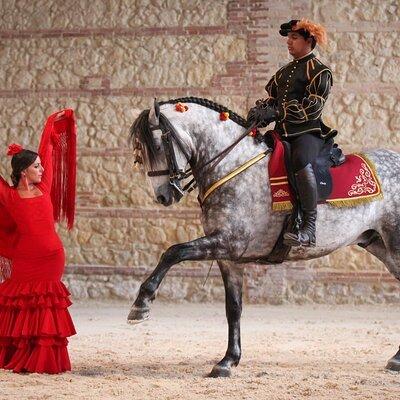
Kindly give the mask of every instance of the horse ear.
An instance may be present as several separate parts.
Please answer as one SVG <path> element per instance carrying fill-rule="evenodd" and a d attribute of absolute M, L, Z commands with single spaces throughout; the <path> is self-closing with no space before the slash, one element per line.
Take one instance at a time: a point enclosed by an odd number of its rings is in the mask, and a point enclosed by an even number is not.
<path fill-rule="evenodd" d="M 150 110 L 149 117 L 149 122 L 154 126 L 158 126 L 159 124 L 160 106 L 155 97 L 153 105 Z"/>
<path fill-rule="evenodd" d="M 160 107 L 159 103 L 158 103 L 156 98 L 154 98 L 154 107 L 157 118 L 159 118 L 160 112 Z"/>

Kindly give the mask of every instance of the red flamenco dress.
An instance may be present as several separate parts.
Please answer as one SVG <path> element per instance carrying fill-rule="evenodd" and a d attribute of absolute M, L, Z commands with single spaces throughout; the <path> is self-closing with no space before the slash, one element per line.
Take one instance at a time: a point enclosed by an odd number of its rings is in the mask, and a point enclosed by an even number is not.
<path fill-rule="evenodd" d="M 73 110 L 64 110 L 49 116 L 42 135 L 39 153 L 44 169 L 41 183 L 37 185 L 42 195 L 31 198 L 21 198 L 17 190 L 0 177 L 0 283 L 2 273 L 4 282 L 0 284 L 0 368 L 12 370 L 16 372 L 30 372 L 54 374 L 72 370 L 67 349 L 68 338 L 76 333 L 74 326 L 67 308 L 72 304 L 69 298 L 70 293 L 61 281 L 65 263 L 65 256 L 62 243 L 55 229 L 55 221 L 65 216 L 71 229 L 73 223 L 75 203 L 76 163 L 76 137 Z"/>

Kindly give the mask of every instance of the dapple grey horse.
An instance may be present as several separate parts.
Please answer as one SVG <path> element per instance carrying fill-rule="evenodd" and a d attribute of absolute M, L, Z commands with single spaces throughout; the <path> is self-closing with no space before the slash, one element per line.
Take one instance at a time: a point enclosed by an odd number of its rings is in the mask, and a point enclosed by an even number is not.
<path fill-rule="evenodd" d="M 240 332 L 240 320 L 242 308 L 243 263 L 258 263 L 270 253 L 281 231 L 287 212 L 271 212 L 271 190 L 268 181 L 268 170 L 269 154 L 243 172 L 214 191 L 202 205 L 202 220 L 205 236 L 185 243 L 175 244 L 166 250 L 153 272 L 142 284 L 128 317 L 128 323 L 138 323 L 148 318 L 151 304 L 162 279 L 173 265 L 185 260 L 217 260 L 225 286 L 226 312 L 229 329 L 228 347 L 225 356 L 213 368 L 209 376 L 215 377 L 230 376 L 232 367 L 238 365 L 241 355 Z M 182 172 L 189 164 L 198 186 L 200 199 L 211 185 L 245 162 L 269 149 L 265 142 L 257 142 L 252 136 L 246 136 L 212 168 L 207 163 L 231 144 L 246 131 L 246 121 L 236 114 L 222 106 L 205 99 L 193 98 L 168 100 L 142 112 L 131 127 L 130 140 L 140 147 L 145 171 L 150 171 L 151 181 L 157 201 L 166 207 L 180 198 L 174 179 L 168 174 L 153 172 L 171 170 L 171 157 L 175 159 L 176 169 Z M 375 164 L 384 195 L 383 199 L 347 208 L 338 208 L 328 204 L 318 204 L 317 239 L 316 248 L 295 247 L 291 249 L 287 260 L 305 260 L 321 257 L 343 247 L 358 244 L 381 260 L 395 277 L 400 280 L 400 154 L 387 150 L 376 150 L 365 153 Z M 400 371 L 400 351 L 388 361 L 387 368 Z M 175 107 L 179 100 L 189 108 L 184 112 L 178 112 Z M 172 129 L 175 134 L 169 138 L 169 150 L 165 144 L 165 132 Z M 222 111 L 230 112 L 230 119 L 222 122 L 219 117 Z"/>

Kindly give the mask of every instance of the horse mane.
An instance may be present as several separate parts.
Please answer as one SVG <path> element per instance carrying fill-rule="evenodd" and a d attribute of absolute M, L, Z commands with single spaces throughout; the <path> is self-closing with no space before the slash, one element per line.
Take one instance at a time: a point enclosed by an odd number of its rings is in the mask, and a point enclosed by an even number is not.
<path fill-rule="evenodd" d="M 129 141 L 135 149 L 138 140 L 143 145 L 141 150 L 146 152 L 146 154 L 143 161 L 148 161 L 151 167 L 154 164 L 156 153 L 155 145 L 152 139 L 152 136 L 148 120 L 150 110 L 148 109 L 142 111 L 130 128 Z M 220 113 L 223 112 L 229 112 L 229 119 L 230 119 L 239 125 L 246 128 L 248 125 L 247 121 L 243 117 L 224 106 L 214 102 L 208 99 L 195 97 L 183 97 L 159 102 L 160 106 L 167 104 L 175 104 L 180 102 L 185 103 L 194 103 L 213 110 Z"/>
<path fill-rule="evenodd" d="M 223 112 L 229 112 L 229 118 L 240 126 L 247 128 L 248 126 L 247 120 L 242 117 L 236 113 L 224 106 L 205 98 L 191 97 L 181 97 L 183 98 L 178 98 L 165 101 L 159 102 L 160 106 L 164 104 L 175 104 L 180 102 L 183 103 L 194 103 L 205 107 L 211 109 L 220 113 Z"/>
<path fill-rule="evenodd" d="M 146 109 L 141 112 L 134 122 L 130 128 L 129 141 L 134 149 L 138 148 L 138 141 L 140 144 L 140 150 L 143 156 L 143 161 L 148 161 L 151 167 L 153 165 L 155 160 L 156 150 L 151 131 L 149 123 L 149 116 L 150 110 Z"/>

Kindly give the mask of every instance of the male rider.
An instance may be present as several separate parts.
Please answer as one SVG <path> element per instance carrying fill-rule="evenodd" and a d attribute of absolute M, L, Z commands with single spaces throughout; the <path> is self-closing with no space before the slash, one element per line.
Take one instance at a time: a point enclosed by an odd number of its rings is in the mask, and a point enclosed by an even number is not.
<path fill-rule="evenodd" d="M 303 211 L 303 221 L 302 225 L 297 233 L 286 232 L 284 236 L 285 243 L 294 246 L 315 246 L 317 207 L 317 185 L 312 165 L 319 153 L 326 139 L 333 136 L 336 132 L 324 125 L 321 119 L 321 114 L 332 85 L 332 71 L 314 56 L 313 50 L 317 44 L 324 46 L 327 40 L 325 29 L 320 25 L 315 24 L 307 20 L 291 20 L 290 22 L 282 24 L 279 31 L 280 35 L 287 37 L 287 48 L 294 60 L 278 70 L 265 87 L 269 97 L 257 101 L 256 106 L 249 113 L 249 122 L 263 122 L 271 112 L 271 107 L 276 110 L 276 128 L 282 139 L 289 142 L 292 150 L 292 167 L 294 171 L 301 207 Z"/>

